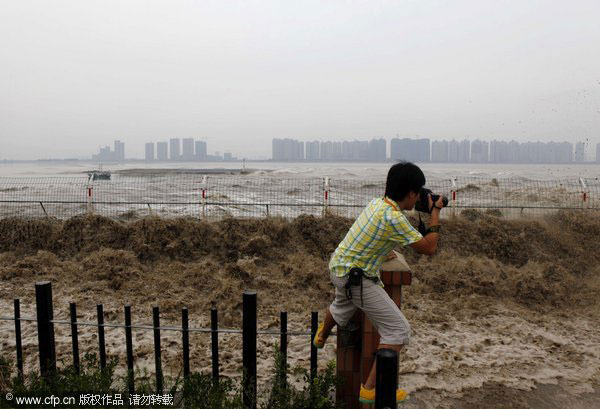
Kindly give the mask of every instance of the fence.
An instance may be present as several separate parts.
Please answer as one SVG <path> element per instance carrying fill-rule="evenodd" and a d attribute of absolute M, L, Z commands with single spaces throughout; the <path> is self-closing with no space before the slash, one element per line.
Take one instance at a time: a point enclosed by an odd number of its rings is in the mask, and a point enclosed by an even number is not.
<path fill-rule="evenodd" d="M 178 174 L 174 175 L 150 174 L 142 177 L 113 175 L 111 180 L 92 181 L 85 177 L 14 178 L 0 177 L 0 217 L 47 217 L 66 218 L 91 212 L 105 216 L 126 219 L 149 215 L 158 215 L 166 217 L 187 216 L 208 218 L 281 216 L 294 217 L 303 214 L 321 215 L 326 212 L 348 217 L 355 217 L 371 198 L 384 195 L 385 182 L 381 180 L 373 181 L 330 178 L 281 178 L 264 175 L 216 176 Z M 519 178 L 447 177 L 449 178 L 428 180 L 428 187 L 436 193 L 446 195 L 454 212 L 464 209 L 490 210 L 511 217 L 523 215 L 543 214 L 561 209 L 600 209 L 600 178 L 559 179 L 542 181 Z"/>
<path fill-rule="evenodd" d="M 130 305 L 124 305 L 124 324 L 108 323 L 104 321 L 104 311 L 102 303 L 97 305 L 97 322 L 81 322 L 77 320 L 77 307 L 75 303 L 70 303 L 70 320 L 54 320 L 52 292 L 51 282 L 46 281 L 35 284 L 36 304 L 36 317 L 21 317 L 20 299 L 14 299 L 14 313 L 13 317 L 1 316 L 0 321 L 14 321 L 17 370 L 17 376 L 23 379 L 24 373 L 21 323 L 30 321 L 37 324 L 40 372 L 43 377 L 55 370 L 57 361 L 54 332 L 54 325 L 69 325 L 71 330 L 73 366 L 78 374 L 80 369 L 79 338 L 79 327 L 96 327 L 97 332 L 100 369 L 106 368 L 107 362 L 105 335 L 105 328 L 122 328 L 124 332 L 127 367 L 127 385 L 130 396 L 135 393 L 133 338 L 132 329 L 153 330 L 156 389 L 158 395 L 163 393 L 163 375 L 161 353 L 161 331 L 176 331 L 182 334 L 181 342 L 183 377 L 188 378 L 191 372 L 190 363 L 190 346 L 189 337 L 191 333 L 205 333 L 211 335 L 211 357 L 212 377 L 219 380 L 219 333 L 240 334 L 243 339 L 242 361 L 244 374 L 242 389 L 246 407 L 255 407 L 257 401 L 252 398 L 257 388 L 257 335 L 279 336 L 279 348 L 285 369 L 287 365 L 289 336 L 306 336 L 310 346 L 310 378 L 314 378 L 317 373 L 317 350 L 312 343 L 318 327 L 318 312 L 311 312 L 311 331 L 288 331 L 287 311 L 280 312 L 280 331 L 268 330 L 258 330 L 257 321 L 257 291 L 247 291 L 243 292 L 242 315 L 242 329 L 233 329 L 219 328 L 217 307 L 212 306 L 210 313 L 210 328 L 189 328 L 189 316 L 187 307 L 181 309 L 181 327 L 161 326 L 159 307 L 152 307 L 153 325 L 133 325 Z"/>

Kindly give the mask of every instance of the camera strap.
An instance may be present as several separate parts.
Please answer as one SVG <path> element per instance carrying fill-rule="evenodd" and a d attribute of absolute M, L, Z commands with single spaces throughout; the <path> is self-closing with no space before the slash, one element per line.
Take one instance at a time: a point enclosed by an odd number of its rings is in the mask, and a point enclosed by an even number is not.
<path fill-rule="evenodd" d="M 399 211 L 399 209 L 397 207 L 389 198 L 385 197 L 384 198 L 384 202 L 391 206 L 395 211 Z"/>
<path fill-rule="evenodd" d="M 363 299 L 363 278 L 368 279 L 376 283 L 380 280 L 374 277 L 369 277 L 364 274 L 364 270 L 357 267 L 353 267 L 350 271 L 348 278 L 348 280 L 344 286 L 347 299 L 350 300 L 352 299 L 352 295 L 351 286 L 360 286 L 361 308 L 364 304 Z"/>
<path fill-rule="evenodd" d="M 422 221 L 420 212 L 418 212 L 419 218 L 419 222 L 418 231 L 422 234 L 420 235 L 425 236 L 427 233 L 427 228 L 424 222 Z"/>

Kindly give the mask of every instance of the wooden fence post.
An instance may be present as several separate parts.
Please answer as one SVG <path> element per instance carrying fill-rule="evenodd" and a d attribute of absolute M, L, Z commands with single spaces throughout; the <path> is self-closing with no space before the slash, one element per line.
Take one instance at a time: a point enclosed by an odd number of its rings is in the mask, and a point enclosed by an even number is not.
<path fill-rule="evenodd" d="M 54 327 L 52 322 L 53 316 L 52 289 L 51 282 L 47 281 L 35 283 L 37 318 L 38 339 L 40 363 L 40 372 L 42 376 L 47 376 L 56 371 L 55 338 L 54 333 Z"/>

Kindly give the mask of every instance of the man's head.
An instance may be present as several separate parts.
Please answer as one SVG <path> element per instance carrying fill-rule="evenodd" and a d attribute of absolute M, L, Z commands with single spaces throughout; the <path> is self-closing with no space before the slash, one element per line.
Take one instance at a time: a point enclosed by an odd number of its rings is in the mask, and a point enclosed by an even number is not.
<path fill-rule="evenodd" d="M 419 192 L 426 182 L 425 176 L 419 167 L 412 163 L 408 162 L 401 162 L 392 166 L 388 172 L 385 192 L 385 196 L 399 203 L 404 211 L 413 209 L 415 204 L 419 198 Z"/>

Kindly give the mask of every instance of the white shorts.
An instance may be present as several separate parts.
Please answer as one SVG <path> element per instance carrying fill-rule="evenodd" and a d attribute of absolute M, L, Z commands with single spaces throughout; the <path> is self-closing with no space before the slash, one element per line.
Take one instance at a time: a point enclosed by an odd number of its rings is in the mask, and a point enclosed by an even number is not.
<path fill-rule="evenodd" d="M 347 299 L 345 287 L 348 277 L 338 277 L 330 271 L 330 278 L 335 287 L 335 298 L 330 307 L 330 311 L 336 323 L 341 327 L 345 326 L 354 314 L 357 308 L 361 309 L 381 336 L 380 344 L 395 345 L 408 344 L 411 334 L 410 325 L 396 304 L 381 286 L 368 279 L 363 279 L 363 307 L 361 303 L 360 286 L 351 286 L 352 299 Z"/>

